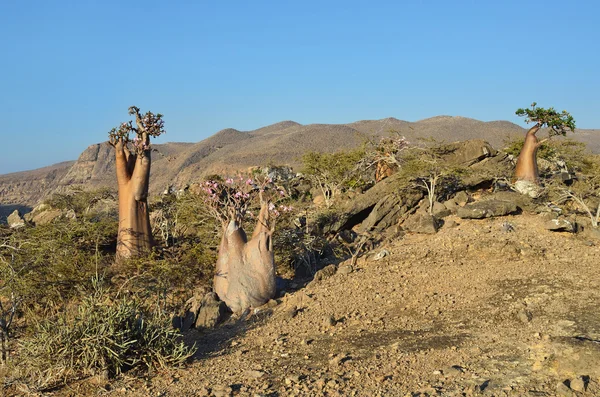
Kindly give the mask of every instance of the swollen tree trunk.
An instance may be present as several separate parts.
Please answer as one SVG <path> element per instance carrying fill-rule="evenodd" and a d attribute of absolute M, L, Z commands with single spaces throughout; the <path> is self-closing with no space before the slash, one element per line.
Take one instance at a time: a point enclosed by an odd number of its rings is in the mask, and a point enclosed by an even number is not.
<path fill-rule="evenodd" d="M 523 181 L 530 182 L 537 185 L 539 181 L 539 175 L 537 163 L 537 153 L 539 146 L 545 141 L 539 141 L 536 134 L 540 128 L 540 124 L 535 124 L 526 134 L 523 147 L 518 157 L 516 165 L 515 176 L 515 181 Z"/>
<path fill-rule="evenodd" d="M 214 289 L 217 294 L 234 313 L 242 313 L 251 308 L 255 308 L 264 304 L 275 296 L 275 267 L 272 242 L 272 230 L 269 226 L 269 220 L 268 203 L 262 202 L 257 224 L 250 240 L 248 241 L 246 234 L 235 219 L 231 220 L 225 228 L 219 250 L 214 281 Z"/>
<path fill-rule="evenodd" d="M 114 144 L 116 155 L 116 167 L 118 186 L 119 210 L 119 222 L 116 254 L 117 260 L 131 258 L 149 252 L 153 244 L 149 216 L 147 200 L 151 159 L 150 158 L 150 150 L 146 150 L 139 154 L 130 152 L 121 138 Z"/>

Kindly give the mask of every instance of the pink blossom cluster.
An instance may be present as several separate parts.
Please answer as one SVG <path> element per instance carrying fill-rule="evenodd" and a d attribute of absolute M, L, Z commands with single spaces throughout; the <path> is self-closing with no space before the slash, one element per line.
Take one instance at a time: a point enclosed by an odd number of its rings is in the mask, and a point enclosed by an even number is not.
<path fill-rule="evenodd" d="M 279 207 L 271 201 L 280 200 L 286 196 L 285 191 L 275 186 L 271 178 L 255 178 L 240 176 L 234 177 L 228 177 L 223 182 L 210 180 L 203 183 L 202 190 L 205 194 L 205 199 L 214 214 L 221 220 L 228 220 L 234 214 L 241 218 L 255 216 L 248 208 L 253 201 L 259 195 L 263 201 L 269 201 L 269 211 L 275 217 L 279 216 L 281 212 L 291 212 L 293 207 L 281 205 Z"/>

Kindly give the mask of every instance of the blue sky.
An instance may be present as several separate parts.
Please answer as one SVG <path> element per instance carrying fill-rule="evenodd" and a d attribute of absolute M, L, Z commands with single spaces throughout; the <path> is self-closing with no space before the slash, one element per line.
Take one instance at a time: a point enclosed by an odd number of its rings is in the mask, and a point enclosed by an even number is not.
<path fill-rule="evenodd" d="M 0 173 L 36 168 L 76 157 L 89 145 L 106 139 L 108 130 L 126 119 L 129 105 L 164 114 L 167 134 L 158 141 L 199 141 L 224 128 L 253 129 L 286 119 L 304 123 L 339 123 L 391 117 L 413 121 L 438 115 L 457 115 L 489 121 L 501 119 L 522 123 L 514 115 L 515 109 L 537 101 L 539 105 L 570 110 L 581 128 L 600 128 L 600 28 L 598 22 L 600 7 L 596 1 L 276 1 L 60 1 L 0 0 L 0 133 L 3 143 L 0 158 Z"/>

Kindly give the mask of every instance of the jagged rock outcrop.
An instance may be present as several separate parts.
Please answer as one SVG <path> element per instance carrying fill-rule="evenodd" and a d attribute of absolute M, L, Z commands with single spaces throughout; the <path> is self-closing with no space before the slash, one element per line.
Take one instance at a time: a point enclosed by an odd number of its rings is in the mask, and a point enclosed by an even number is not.
<path fill-rule="evenodd" d="M 18 210 L 14 210 L 7 218 L 7 222 L 10 228 L 19 228 L 25 226 L 25 221 L 21 216 L 21 215 Z"/>

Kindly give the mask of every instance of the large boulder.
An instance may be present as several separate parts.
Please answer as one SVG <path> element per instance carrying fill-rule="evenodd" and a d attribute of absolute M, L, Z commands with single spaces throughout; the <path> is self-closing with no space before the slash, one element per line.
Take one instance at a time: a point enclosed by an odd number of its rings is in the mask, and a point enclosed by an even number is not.
<path fill-rule="evenodd" d="M 408 232 L 426 234 L 435 234 L 439 227 L 439 221 L 433 216 L 427 213 L 417 212 L 406 219 L 402 225 L 402 228 Z"/>
<path fill-rule="evenodd" d="M 421 201 L 424 195 L 422 191 L 418 190 L 408 190 L 401 194 L 388 194 L 379 201 L 372 210 L 367 218 L 362 223 L 359 229 L 360 232 L 373 231 L 382 231 L 397 224 L 400 218 Z"/>
<path fill-rule="evenodd" d="M 480 219 L 492 217 L 504 216 L 518 212 L 519 208 L 514 202 L 494 199 L 481 201 L 465 205 L 465 206 L 457 209 L 457 216 L 463 219 Z"/>
<path fill-rule="evenodd" d="M 214 327 L 220 323 L 226 318 L 228 311 L 226 303 L 217 299 L 217 296 L 213 291 L 205 295 L 202 301 L 201 306 L 198 312 L 195 327 L 198 328 L 202 327 L 207 328 Z"/>
<path fill-rule="evenodd" d="M 199 328 L 202 327 L 207 328 L 214 327 L 226 319 L 228 312 L 225 302 L 219 301 L 214 292 L 203 292 L 204 288 L 195 293 L 193 297 L 188 300 L 185 305 L 185 314 L 183 318 L 180 318 L 180 322 L 178 326 L 183 331 L 187 331 L 193 327 Z"/>
<path fill-rule="evenodd" d="M 363 193 L 357 195 L 343 205 L 338 212 L 336 220 L 328 225 L 323 225 L 323 231 L 335 233 L 345 229 L 350 229 L 360 224 L 360 231 L 381 231 L 397 224 L 401 216 L 408 210 L 417 205 L 424 195 L 421 190 L 406 188 L 400 174 L 395 174 L 374 185 L 374 186 Z"/>
<path fill-rule="evenodd" d="M 7 218 L 7 222 L 10 228 L 19 228 L 25 226 L 25 221 L 21 216 L 20 212 L 19 211 L 15 209 Z"/>
<path fill-rule="evenodd" d="M 576 224 L 566 219 L 562 218 L 552 219 L 547 221 L 544 225 L 545 229 L 552 231 L 565 232 L 569 232 L 574 233 L 577 229 Z"/>
<path fill-rule="evenodd" d="M 445 161 L 451 164 L 466 166 L 470 166 L 488 157 L 495 156 L 497 152 L 488 142 L 478 139 L 470 140 L 452 143 L 444 147 L 449 152 L 443 156 Z"/>

